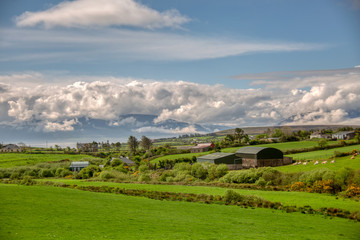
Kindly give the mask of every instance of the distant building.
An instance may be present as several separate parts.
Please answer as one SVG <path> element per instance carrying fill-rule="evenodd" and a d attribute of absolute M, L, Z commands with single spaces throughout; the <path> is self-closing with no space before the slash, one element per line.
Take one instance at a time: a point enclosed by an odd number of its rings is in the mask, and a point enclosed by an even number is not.
<path fill-rule="evenodd" d="M 87 152 L 98 152 L 98 144 L 95 142 L 91 142 L 93 143 L 77 143 L 77 145 L 76 146 L 78 151 Z"/>
<path fill-rule="evenodd" d="M 333 139 L 337 139 L 346 140 L 351 139 L 355 137 L 355 131 L 339 131 L 341 132 L 334 133 L 333 132 L 332 137 Z"/>
<path fill-rule="evenodd" d="M 209 149 L 215 148 L 215 144 L 213 143 L 204 143 L 200 144 L 196 145 L 198 146 L 193 147 L 190 149 L 191 153 L 205 152 L 211 150 Z"/>
<path fill-rule="evenodd" d="M 206 156 L 201 156 L 197 158 L 197 162 L 208 162 L 216 164 L 225 164 L 227 165 L 229 170 L 234 170 L 243 168 L 242 167 L 242 159 L 237 157 L 235 154 L 236 153 L 230 153 L 216 152 L 216 153 L 205 155 Z"/>
<path fill-rule="evenodd" d="M 287 165 L 292 163 L 292 158 L 284 158 L 282 151 L 279 150 L 275 148 L 265 147 L 243 147 L 236 151 L 236 157 L 241 158 L 242 162 L 242 167 L 245 168 L 250 168 L 265 167 L 269 166 L 273 167 L 278 166 Z"/>
<path fill-rule="evenodd" d="M 89 166 L 89 162 L 87 161 L 83 161 L 85 162 L 71 162 L 69 169 L 72 171 L 79 171 L 84 168 Z"/>
<path fill-rule="evenodd" d="M 310 135 L 310 139 L 315 139 L 313 138 L 322 139 L 331 139 L 332 137 L 332 135 L 331 134 L 327 134 L 319 132 L 315 132 Z"/>
<path fill-rule="evenodd" d="M 21 148 L 15 144 L 10 144 L 6 145 L 2 148 L 1 147 L 0 152 L 21 152 Z"/>

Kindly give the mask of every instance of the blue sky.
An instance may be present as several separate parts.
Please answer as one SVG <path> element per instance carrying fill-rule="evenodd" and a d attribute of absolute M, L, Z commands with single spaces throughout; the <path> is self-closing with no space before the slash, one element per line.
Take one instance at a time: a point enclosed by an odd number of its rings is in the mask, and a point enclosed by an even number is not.
<path fill-rule="evenodd" d="M 191 123 L 222 124 L 228 126 L 242 126 L 273 125 L 283 121 L 289 124 L 360 124 L 359 94 L 360 34 L 360 0 L 320 0 L 316 1 L 270 0 L 219 1 L 191 0 L 172 1 L 162 0 L 76 0 L 72 1 L 50 0 L 1 0 L 0 8 L 0 123 L 15 126 L 37 121 L 42 127 L 35 127 L 35 131 L 72 131 L 79 118 L 84 117 L 113 121 L 125 114 L 159 114 L 158 120 L 174 119 Z M 106 95 L 111 91 L 113 96 Z M 73 108 L 77 103 L 78 109 Z"/>

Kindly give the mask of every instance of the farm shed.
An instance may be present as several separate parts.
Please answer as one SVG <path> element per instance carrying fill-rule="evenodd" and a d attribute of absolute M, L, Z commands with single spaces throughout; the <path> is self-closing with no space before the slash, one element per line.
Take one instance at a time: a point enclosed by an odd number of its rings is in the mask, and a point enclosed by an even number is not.
<path fill-rule="evenodd" d="M 213 143 L 201 143 L 203 144 L 198 144 L 198 145 L 190 149 L 191 153 L 205 152 L 210 150 L 210 149 L 215 147 L 215 144 Z"/>
<path fill-rule="evenodd" d="M 198 162 L 208 162 L 216 164 L 225 164 L 228 166 L 229 170 L 241 169 L 241 158 L 236 157 L 235 153 L 225 153 L 219 152 L 199 157 L 197 159 Z"/>
<path fill-rule="evenodd" d="M 290 159 L 284 159 L 282 151 L 279 150 L 275 148 L 265 147 L 245 147 L 238 149 L 235 156 L 242 159 L 242 168 L 261 167 L 272 166 L 272 167 L 276 166 L 280 166 L 292 163 L 288 160 Z"/>
<path fill-rule="evenodd" d="M 71 162 L 70 167 L 69 167 L 71 171 L 79 171 L 84 168 L 89 166 L 89 162 L 87 161 L 83 161 L 85 162 Z"/>

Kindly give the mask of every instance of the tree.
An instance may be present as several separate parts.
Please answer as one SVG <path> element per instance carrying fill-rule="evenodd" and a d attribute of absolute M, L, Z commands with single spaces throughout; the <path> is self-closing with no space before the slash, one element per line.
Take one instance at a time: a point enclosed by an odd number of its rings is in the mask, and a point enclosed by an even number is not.
<path fill-rule="evenodd" d="M 147 151 L 149 151 L 152 146 L 152 141 L 148 138 L 146 136 L 142 136 L 142 138 L 140 142 L 140 146 Z"/>
<path fill-rule="evenodd" d="M 132 136 L 130 136 L 127 143 L 128 145 L 128 147 L 131 153 L 132 152 L 134 154 L 135 154 L 138 148 L 139 144 L 139 142 L 136 137 Z"/>
<path fill-rule="evenodd" d="M 320 139 L 318 142 L 318 146 L 322 149 L 326 148 L 326 147 L 328 143 L 326 139 Z"/>
<path fill-rule="evenodd" d="M 239 141 L 240 142 L 242 138 L 243 138 L 245 134 L 243 129 L 239 128 L 236 128 L 235 131 L 234 135 L 234 139 Z"/>
<path fill-rule="evenodd" d="M 115 145 L 116 150 L 119 151 L 121 147 L 121 143 L 120 142 L 116 142 Z"/>
<path fill-rule="evenodd" d="M 360 134 L 358 133 L 356 133 L 354 139 L 357 143 L 360 143 Z"/>

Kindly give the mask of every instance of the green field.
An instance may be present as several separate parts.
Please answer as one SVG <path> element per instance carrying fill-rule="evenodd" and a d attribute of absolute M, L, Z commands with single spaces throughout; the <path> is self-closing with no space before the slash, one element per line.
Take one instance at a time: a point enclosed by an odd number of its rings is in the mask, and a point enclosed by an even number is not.
<path fill-rule="evenodd" d="M 102 193 L 96 193 L 71 189 L 39 186 L 0 185 L 0 239 L 67 239 L 207 239 L 357 239 L 360 235 L 360 223 L 338 218 L 331 219 L 316 215 L 310 215 L 298 213 L 286 213 L 269 209 L 248 209 L 234 206 L 153 200 L 144 198 Z"/>
<path fill-rule="evenodd" d="M 355 150 L 360 151 L 360 145 L 351 145 L 353 146 L 349 146 L 331 149 L 308 152 L 293 154 L 286 155 L 292 157 L 293 157 L 294 160 L 316 160 L 327 159 L 333 156 L 334 156 L 335 152 L 350 152 L 355 149 Z"/>
<path fill-rule="evenodd" d="M 318 209 L 322 207 L 328 207 L 339 208 L 351 211 L 360 211 L 360 203 L 353 200 L 338 198 L 332 195 L 302 192 L 266 191 L 242 189 L 232 189 L 235 191 L 244 195 L 254 195 L 273 202 L 280 202 L 286 205 L 294 205 L 300 207 L 308 205 L 315 209 Z M 81 180 L 51 179 L 43 179 L 43 181 L 47 181 L 62 182 L 71 185 L 100 186 L 121 187 L 121 188 L 132 189 L 158 191 L 183 193 L 207 194 L 212 195 L 219 195 L 223 196 L 227 190 L 227 188 L 214 187 L 198 186 L 170 185 L 140 184 L 104 182 L 89 182 Z"/>
<path fill-rule="evenodd" d="M 329 159 L 326 164 L 321 164 L 320 160 L 318 165 L 314 165 L 315 160 L 310 162 L 306 165 L 301 164 L 299 165 L 290 165 L 278 167 L 276 167 L 276 170 L 287 173 L 292 172 L 301 172 L 310 171 L 314 169 L 325 168 L 332 170 L 338 170 L 342 168 L 360 169 L 360 155 L 358 155 L 353 159 L 351 159 L 351 156 L 339 157 L 335 159 L 335 163 L 330 163 Z"/>
<path fill-rule="evenodd" d="M 87 155 L 79 154 L 81 155 L 75 154 L 38 154 L 16 153 L 0 153 L 0 167 L 2 168 L 18 166 L 30 165 L 34 165 L 38 163 L 45 162 L 54 161 L 58 161 L 62 160 L 67 159 L 71 161 L 77 161 L 81 160 L 85 158 L 95 158 L 92 156 Z"/>
<path fill-rule="evenodd" d="M 307 140 L 309 141 L 286 142 L 282 143 L 272 143 L 266 144 L 254 145 L 254 147 L 273 147 L 278 149 L 282 151 L 286 151 L 294 149 L 298 149 L 309 148 L 314 147 L 318 145 L 318 141 L 311 141 Z M 206 152 L 202 153 L 194 153 L 178 154 L 163 156 L 152 160 L 152 162 L 157 162 L 160 160 L 164 160 L 166 159 L 171 160 L 181 158 L 190 158 L 194 156 L 198 157 L 204 155 L 211 153 L 212 152 Z M 240 147 L 232 147 L 230 148 L 225 148 L 221 149 L 221 152 L 231 153 L 235 153 Z M 333 141 L 329 142 L 329 146 L 330 145 L 338 144 L 341 141 Z M 335 148 L 334 150 L 339 152 L 341 148 Z M 357 146 L 360 146 L 360 145 L 356 145 L 353 147 Z"/>

